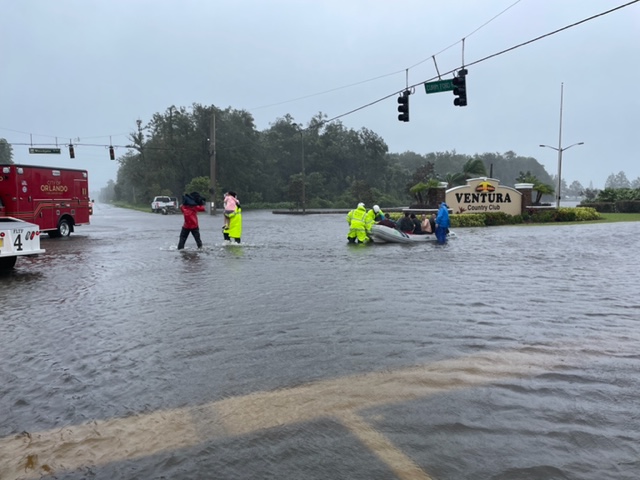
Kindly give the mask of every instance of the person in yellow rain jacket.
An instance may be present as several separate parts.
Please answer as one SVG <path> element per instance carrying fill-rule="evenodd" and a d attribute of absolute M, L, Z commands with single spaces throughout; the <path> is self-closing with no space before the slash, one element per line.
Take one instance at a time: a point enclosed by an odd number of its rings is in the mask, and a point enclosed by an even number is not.
<path fill-rule="evenodd" d="M 366 219 L 368 226 L 368 230 L 370 230 L 371 226 L 376 223 L 385 218 L 385 215 L 378 205 L 374 205 L 372 209 L 368 210 L 366 215 Z"/>
<path fill-rule="evenodd" d="M 228 214 L 229 222 L 229 227 L 225 226 L 223 230 L 223 236 L 226 241 L 231 241 L 239 244 L 241 243 L 242 227 L 242 211 L 238 203 L 233 213 Z"/>
<path fill-rule="evenodd" d="M 356 243 L 356 241 L 360 243 L 368 243 L 369 239 L 367 232 L 370 227 L 367 227 L 368 223 L 366 218 L 367 214 L 364 203 L 359 203 L 356 209 L 350 211 L 347 216 L 346 219 L 350 227 L 347 237 L 349 243 Z"/>

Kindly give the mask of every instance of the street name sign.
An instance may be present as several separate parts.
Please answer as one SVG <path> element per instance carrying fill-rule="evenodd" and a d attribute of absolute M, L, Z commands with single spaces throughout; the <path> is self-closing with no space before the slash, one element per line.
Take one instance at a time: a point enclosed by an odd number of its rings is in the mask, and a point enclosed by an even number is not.
<path fill-rule="evenodd" d="M 451 91 L 454 89 L 453 80 L 439 80 L 441 81 L 427 82 L 424 83 L 426 94 L 437 93 L 445 91 Z"/>
<path fill-rule="evenodd" d="M 61 149 L 59 148 L 29 148 L 29 153 L 32 154 L 59 154 L 61 153 Z"/>

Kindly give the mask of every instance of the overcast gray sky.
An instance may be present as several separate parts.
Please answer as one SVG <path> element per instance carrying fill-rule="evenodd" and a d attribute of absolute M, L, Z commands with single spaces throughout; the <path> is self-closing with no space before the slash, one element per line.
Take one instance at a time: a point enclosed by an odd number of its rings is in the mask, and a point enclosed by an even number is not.
<path fill-rule="evenodd" d="M 463 64 L 461 39 L 465 37 L 464 62 L 468 64 L 622 4 L 630 0 L 461 0 L 455 1 L 387 0 L 0 0 L 0 95 L 0 137 L 14 143 L 74 142 L 125 145 L 137 119 L 147 122 L 155 112 L 163 112 L 171 105 L 188 107 L 194 103 L 248 110 L 261 131 L 287 112 L 303 124 L 320 111 L 332 118 L 388 97 L 340 119 L 348 128 L 373 130 L 387 142 L 391 152 L 452 151 L 467 154 L 510 151 L 537 158 L 552 175 L 557 173 L 557 152 L 539 144 L 559 145 L 560 84 L 564 83 L 562 148 L 585 141 L 563 153 L 562 175 L 568 183 L 578 179 L 585 187 L 603 188 L 608 175 L 624 171 L 630 181 L 640 177 L 640 157 L 637 144 L 640 128 L 640 97 L 636 86 L 640 73 L 640 2 L 467 68 L 468 107 L 454 107 L 452 92 L 426 95 L 421 84 L 410 98 L 410 123 L 398 122 L 395 92 L 409 86 L 436 78 L 433 55 L 442 76 Z M 75 160 L 70 160 L 65 148 L 61 155 L 29 155 L 27 146 L 14 145 L 14 162 L 88 169 L 93 192 L 116 178 L 117 165 L 103 148 L 77 146 Z"/>

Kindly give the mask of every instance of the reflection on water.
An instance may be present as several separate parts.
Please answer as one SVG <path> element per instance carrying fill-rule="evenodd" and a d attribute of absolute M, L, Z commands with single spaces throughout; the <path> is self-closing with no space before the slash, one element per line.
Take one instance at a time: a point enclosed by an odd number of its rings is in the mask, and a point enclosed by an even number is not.
<path fill-rule="evenodd" d="M 344 215 L 279 216 L 264 212 L 245 212 L 242 245 L 226 245 L 219 233 L 222 217 L 200 216 L 205 249 L 175 250 L 183 218 L 140 213 L 97 205 L 92 225 L 81 227 L 68 239 L 42 241 L 47 254 L 19 265 L 14 273 L 0 277 L 3 314 L 0 323 L 0 412 L 0 466 L 0 478 L 134 478 L 449 479 L 480 478 L 507 479 L 633 479 L 640 470 L 638 411 L 640 346 L 637 270 L 638 224 L 507 227 L 461 230 L 449 245 L 377 245 L 348 248 Z"/>

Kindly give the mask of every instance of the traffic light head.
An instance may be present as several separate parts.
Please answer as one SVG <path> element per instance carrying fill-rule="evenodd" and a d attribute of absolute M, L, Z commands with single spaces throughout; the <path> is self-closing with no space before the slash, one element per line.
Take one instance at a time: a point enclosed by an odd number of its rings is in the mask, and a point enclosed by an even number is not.
<path fill-rule="evenodd" d="M 468 73 L 466 69 L 462 69 L 458 72 L 458 76 L 453 78 L 452 82 L 454 86 L 453 93 L 457 98 L 454 99 L 454 105 L 464 107 L 462 106 L 467 106 L 466 78 L 467 73 Z"/>
<path fill-rule="evenodd" d="M 115 160 L 115 156 L 114 147 L 112 146 L 109 147 L 109 152 L 110 158 L 111 160 Z"/>
<path fill-rule="evenodd" d="M 398 121 L 409 122 L 409 97 L 410 93 L 407 89 L 398 97 L 397 101 L 399 105 L 397 109 L 400 113 L 398 116 Z"/>
<path fill-rule="evenodd" d="M 69 155 L 71 159 L 74 159 L 75 157 L 75 153 L 73 144 L 69 144 Z"/>

